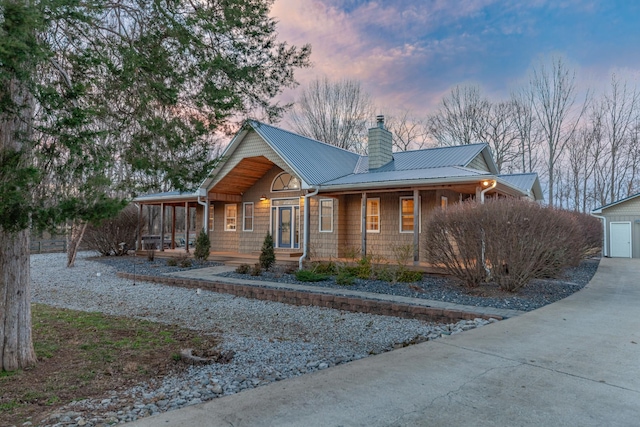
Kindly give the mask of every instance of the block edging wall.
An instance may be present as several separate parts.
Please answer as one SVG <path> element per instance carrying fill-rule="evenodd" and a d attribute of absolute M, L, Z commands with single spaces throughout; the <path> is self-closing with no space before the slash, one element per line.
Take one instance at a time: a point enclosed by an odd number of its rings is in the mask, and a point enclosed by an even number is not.
<path fill-rule="evenodd" d="M 194 289 L 198 288 L 215 292 L 230 294 L 241 297 L 278 302 L 301 306 L 313 306 L 324 307 L 348 311 L 392 316 L 441 323 L 454 323 L 461 320 L 472 320 L 476 318 L 503 320 L 501 316 L 423 306 L 347 296 L 254 286 L 214 282 L 204 280 L 154 276 L 136 275 L 130 273 L 118 272 L 117 276 L 122 278 L 189 288 Z"/>

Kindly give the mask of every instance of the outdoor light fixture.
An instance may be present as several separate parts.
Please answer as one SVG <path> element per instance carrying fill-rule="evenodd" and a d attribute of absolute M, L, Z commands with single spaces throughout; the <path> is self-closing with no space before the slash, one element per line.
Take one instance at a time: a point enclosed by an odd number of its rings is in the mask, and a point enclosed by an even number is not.
<path fill-rule="evenodd" d="M 262 194 L 259 200 L 262 201 L 266 201 L 267 199 L 266 195 L 264 194 Z"/>
<path fill-rule="evenodd" d="M 491 183 L 490 181 L 486 180 L 482 182 L 482 186 L 486 187 L 490 185 Z"/>

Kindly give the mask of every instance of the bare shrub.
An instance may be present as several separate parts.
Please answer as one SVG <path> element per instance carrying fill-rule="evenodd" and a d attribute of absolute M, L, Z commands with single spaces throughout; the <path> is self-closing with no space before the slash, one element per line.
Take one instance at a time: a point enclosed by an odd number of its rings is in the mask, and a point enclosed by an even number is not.
<path fill-rule="evenodd" d="M 425 254 L 428 261 L 445 269 L 448 273 L 461 280 L 468 286 L 472 287 L 477 286 L 486 279 L 486 272 L 482 264 L 482 220 L 477 213 L 481 205 L 471 201 L 449 206 L 448 210 L 435 210 L 427 220 L 425 230 Z"/>
<path fill-rule="evenodd" d="M 475 286 L 487 279 L 495 281 L 503 290 L 515 292 L 534 278 L 556 277 L 566 266 L 577 265 L 592 244 L 588 242 L 578 220 L 573 213 L 545 207 L 523 200 L 509 198 L 505 199 L 492 199 L 483 204 L 472 201 L 453 206 L 446 211 L 434 213 L 428 222 L 427 229 L 426 252 L 429 260 L 444 267 L 449 273 L 462 280 L 469 286 Z"/>
<path fill-rule="evenodd" d="M 98 251 L 102 255 L 107 256 L 114 255 L 118 256 L 125 255 L 128 249 L 134 248 L 137 233 L 138 223 L 138 215 L 136 207 L 131 205 L 123 209 L 115 218 L 102 221 L 98 224 L 89 224 L 85 232 L 84 240 L 88 248 Z"/>
<path fill-rule="evenodd" d="M 583 254 L 583 258 L 596 255 L 601 251 L 603 243 L 603 228 L 601 220 L 590 215 L 578 212 L 569 212 L 573 219 L 577 224 L 579 232 L 582 234 L 584 241 Z"/>

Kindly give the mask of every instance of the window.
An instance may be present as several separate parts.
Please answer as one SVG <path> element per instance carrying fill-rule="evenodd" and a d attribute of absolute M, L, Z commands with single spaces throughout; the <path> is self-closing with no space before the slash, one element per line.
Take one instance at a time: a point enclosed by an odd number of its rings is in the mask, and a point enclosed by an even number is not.
<path fill-rule="evenodd" d="M 283 172 L 277 176 L 272 183 L 271 192 L 286 191 L 295 191 L 300 190 L 300 183 L 299 179 L 285 172 Z"/>
<path fill-rule="evenodd" d="M 232 204 L 226 204 L 225 207 L 225 231 L 236 231 L 237 206 L 238 205 Z"/>
<path fill-rule="evenodd" d="M 320 232 L 333 232 L 333 199 L 324 199 L 320 201 L 319 216 L 319 222 Z"/>
<path fill-rule="evenodd" d="M 442 210 L 446 210 L 448 205 L 448 197 L 444 196 L 441 196 L 441 206 Z"/>
<path fill-rule="evenodd" d="M 367 199 L 366 220 L 366 228 L 367 232 L 380 232 L 380 198 L 373 198 Z"/>
<path fill-rule="evenodd" d="M 400 197 L 400 232 L 405 233 L 414 232 L 414 202 L 413 197 Z"/>
<path fill-rule="evenodd" d="M 243 231 L 253 231 L 254 206 L 253 202 L 248 202 L 243 204 Z"/>
<path fill-rule="evenodd" d="M 208 231 L 213 231 L 214 229 L 214 205 L 212 204 L 209 205 L 208 218 Z"/>

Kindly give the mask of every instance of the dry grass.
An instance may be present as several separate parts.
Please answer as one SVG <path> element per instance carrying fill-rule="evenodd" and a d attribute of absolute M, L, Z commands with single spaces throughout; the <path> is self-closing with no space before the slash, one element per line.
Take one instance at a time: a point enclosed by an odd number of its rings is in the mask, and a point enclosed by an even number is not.
<path fill-rule="evenodd" d="M 122 390 L 144 381 L 162 377 L 172 372 L 184 369 L 185 365 L 178 361 L 180 349 L 192 348 L 198 351 L 207 351 L 217 346 L 219 342 L 211 335 L 174 326 L 127 318 L 107 316 L 100 313 L 87 313 L 33 304 L 33 330 L 34 344 L 38 358 L 38 365 L 25 371 L 0 372 L 0 425 L 20 425 L 28 420 L 35 424 L 61 406 L 76 400 L 107 397 L 111 390 Z"/>

